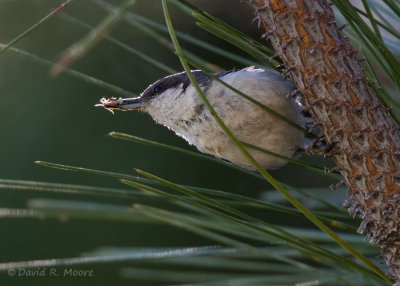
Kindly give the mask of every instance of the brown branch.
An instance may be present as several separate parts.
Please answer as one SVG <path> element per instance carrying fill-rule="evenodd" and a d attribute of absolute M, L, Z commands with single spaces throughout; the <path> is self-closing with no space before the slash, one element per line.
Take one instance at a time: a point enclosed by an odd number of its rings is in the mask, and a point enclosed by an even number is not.
<path fill-rule="evenodd" d="M 289 74 L 304 97 L 306 106 L 316 122 L 320 125 L 328 144 L 333 146 L 330 155 L 343 176 L 348 188 L 348 197 L 345 203 L 352 215 L 360 216 L 363 220 L 359 228 L 359 232 L 365 232 L 368 241 L 377 245 L 381 248 L 384 259 L 390 268 L 390 276 L 400 283 L 400 231 L 399 227 L 400 203 L 400 138 L 397 125 L 367 83 L 365 75 L 360 66 L 359 53 L 342 34 L 335 22 L 334 14 L 326 0 L 251 0 L 256 9 L 259 24 L 265 31 L 278 55 L 283 61 Z"/>

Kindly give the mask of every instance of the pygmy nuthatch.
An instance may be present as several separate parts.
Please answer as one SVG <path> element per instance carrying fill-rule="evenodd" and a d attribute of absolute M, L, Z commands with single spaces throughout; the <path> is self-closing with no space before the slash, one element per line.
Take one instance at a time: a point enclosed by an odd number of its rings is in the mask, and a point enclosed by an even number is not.
<path fill-rule="evenodd" d="M 254 170 L 253 166 L 222 130 L 207 108 L 191 83 L 186 73 L 182 72 L 162 78 L 149 86 L 139 97 L 122 99 L 102 99 L 100 105 L 107 109 L 132 110 L 146 111 L 157 122 L 167 127 L 196 147 L 202 152 L 221 158 L 248 169 Z M 294 127 L 259 107 L 201 71 L 191 71 L 206 97 L 225 124 L 239 140 L 287 157 L 293 157 L 297 155 L 299 148 L 304 146 L 304 132 Z M 252 98 L 269 107 L 283 116 L 301 126 L 305 123 L 301 111 L 301 105 L 298 101 L 288 97 L 293 89 L 293 85 L 278 74 L 260 69 L 250 67 L 239 70 L 233 70 L 215 74 L 216 77 Z M 274 169 L 285 165 L 286 161 L 265 153 L 248 148 L 251 155 L 266 169 Z"/>

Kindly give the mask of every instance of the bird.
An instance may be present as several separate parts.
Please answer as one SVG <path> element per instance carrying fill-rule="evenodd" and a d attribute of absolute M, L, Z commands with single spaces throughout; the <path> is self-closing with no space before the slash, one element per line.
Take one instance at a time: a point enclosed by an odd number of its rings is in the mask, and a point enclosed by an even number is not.
<path fill-rule="evenodd" d="M 252 67 L 240 68 L 213 74 L 214 78 L 199 70 L 191 71 L 201 89 L 213 108 L 225 124 L 233 133 L 238 140 L 289 158 L 298 157 L 305 143 L 305 133 L 287 122 L 263 109 L 220 82 L 222 81 L 278 113 L 289 120 L 300 126 L 304 126 L 306 121 L 302 113 L 302 104 L 298 99 L 288 95 L 292 93 L 295 89 L 293 84 L 278 73 L 264 69 Z M 176 73 L 158 80 L 146 88 L 137 98 L 102 98 L 97 105 L 109 110 L 133 110 L 148 113 L 156 122 L 165 126 L 194 146 L 201 152 L 217 157 L 249 170 L 256 169 L 224 132 L 214 118 L 191 82 L 186 72 Z M 286 165 L 287 160 L 248 147 L 248 151 L 264 169 L 276 169 Z"/>

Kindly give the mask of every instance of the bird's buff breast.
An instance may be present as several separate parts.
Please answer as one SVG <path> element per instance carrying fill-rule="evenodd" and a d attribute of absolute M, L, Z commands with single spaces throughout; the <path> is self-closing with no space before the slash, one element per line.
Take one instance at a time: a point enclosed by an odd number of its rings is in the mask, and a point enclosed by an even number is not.
<path fill-rule="evenodd" d="M 224 120 L 224 116 L 220 116 L 224 122 L 238 140 L 290 158 L 294 156 L 304 139 L 304 134 L 293 127 L 270 116 L 264 112 L 255 111 L 243 118 L 242 113 L 238 113 L 235 122 L 228 120 Z M 206 124 L 200 124 L 194 123 L 191 129 L 193 132 L 180 135 L 190 143 L 196 146 L 201 152 L 208 153 L 217 157 L 222 158 L 245 168 L 254 170 L 255 168 L 225 133 L 221 129 L 213 118 Z M 250 148 L 246 148 L 249 152 L 256 160 L 260 165 L 267 169 L 276 169 L 286 164 L 286 161 L 265 153 Z M 282 141 L 282 136 L 289 140 Z M 211 114 L 206 115 L 211 117 Z"/>

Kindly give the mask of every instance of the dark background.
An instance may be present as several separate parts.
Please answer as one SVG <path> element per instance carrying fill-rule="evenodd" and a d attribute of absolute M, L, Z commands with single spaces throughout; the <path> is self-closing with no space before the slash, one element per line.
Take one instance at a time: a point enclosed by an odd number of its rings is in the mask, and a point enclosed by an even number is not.
<path fill-rule="evenodd" d="M 114 96 L 110 92 L 65 74 L 52 79 L 49 75 L 49 67 L 41 65 L 8 50 L 0 55 L 0 178 L 127 188 L 115 180 L 86 174 L 73 173 L 47 168 L 34 164 L 34 160 L 39 160 L 129 174 L 133 174 L 133 168 L 139 168 L 177 183 L 206 187 L 255 196 L 262 190 L 271 189 L 265 182 L 226 167 L 174 153 L 111 138 L 105 135 L 111 131 L 119 131 L 192 150 L 196 150 L 164 127 L 155 124 L 149 116 L 132 112 L 117 112 L 113 115 L 103 109 L 94 107 L 100 98 Z M 117 246 L 121 247 L 138 246 L 181 246 L 204 245 L 213 243 L 180 230 L 161 226 L 72 220 L 65 222 L 55 220 L 1 219 L 0 224 L 0 262 L 75 256 L 102 246 Z M 150 84 L 166 74 L 110 43 L 103 41 L 70 67 L 138 94 Z M 14 46 L 53 61 L 71 45 L 86 35 L 87 30 L 55 16 L 25 38 Z M 59 5 L 63 1 L 45 0 L 0 0 L 0 42 L 6 43 L 25 30 Z M 193 2 L 245 33 L 259 39 L 261 33 L 257 28 L 256 22 L 252 23 L 253 12 L 247 4 L 240 1 L 199 1 Z M 95 272 L 95 278 L 67 280 L 44 278 L 10 278 L 4 273 L 0 275 L 1 285 L 71 285 L 106 284 L 117 281 L 119 285 L 133 282 L 117 278 L 120 264 L 90 266 Z M 114 37 L 144 52 L 178 71 L 182 69 L 176 56 L 122 20 L 110 33 Z M 63 199 L 90 200 L 90 196 L 70 196 L 50 193 L 0 189 L 0 207 L 18 208 L 25 207 L 29 199 L 38 197 Z M 239 51 L 197 27 L 193 19 L 170 7 L 174 24 L 177 29 L 239 54 Z M 326 182 L 299 168 L 289 166 L 271 173 L 277 178 L 297 186 L 327 186 Z M 74 1 L 64 11 L 95 26 L 107 13 L 91 1 Z M 140 1 L 130 10 L 164 24 L 160 0 Z M 224 69 L 239 68 L 240 64 L 228 61 L 185 43 L 184 47 Z M 135 202 L 109 198 L 105 201 L 129 206 Z"/>

